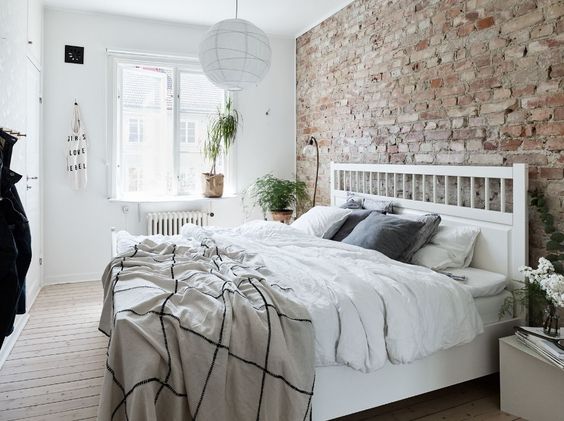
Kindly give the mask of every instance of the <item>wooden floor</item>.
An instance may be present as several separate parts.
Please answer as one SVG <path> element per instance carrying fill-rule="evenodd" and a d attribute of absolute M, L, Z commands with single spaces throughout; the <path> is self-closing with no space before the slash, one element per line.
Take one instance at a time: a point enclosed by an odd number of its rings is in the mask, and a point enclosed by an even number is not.
<path fill-rule="evenodd" d="M 101 284 L 89 283 L 50 286 L 43 289 L 31 310 L 29 321 L 7 361 L 0 371 L 0 420 L 58 421 L 95 419 L 104 369 L 107 339 L 96 329 L 102 305 Z M 477 421 L 514 420 L 519 419 L 499 412 L 499 395 L 497 378 L 492 376 L 392 404 L 342 419 L 349 421 L 369 421 L 450 420 L 454 421 L 471 420 Z"/>

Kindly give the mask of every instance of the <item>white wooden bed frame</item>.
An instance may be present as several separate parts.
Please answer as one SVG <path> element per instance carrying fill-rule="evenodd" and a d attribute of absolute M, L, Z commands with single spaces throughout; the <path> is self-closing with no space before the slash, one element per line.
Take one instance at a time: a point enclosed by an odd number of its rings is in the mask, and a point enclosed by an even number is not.
<path fill-rule="evenodd" d="M 471 266 L 507 275 L 508 279 L 521 280 L 518 268 L 528 263 L 528 213 L 527 209 L 528 169 L 527 164 L 515 164 L 511 167 L 499 167 L 353 164 L 331 163 L 331 205 L 341 205 L 346 199 L 348 193 L 380 200 L 393 200 L 394 212 L 420 214 L 433 212 L 440 214 L 445 225 L 475 225 L 481 228 Z M 317 368 L 315 393 L 313 399 L 313 420 L 326 420 L 358 412 L 455 384 L 498 372 L 498 338 L 513 334 L 513 327 L 522 320 L 515 318 L 486 325 L 484 333 L 468 344 L 438 352 L 428 357 L 407 365 L 393 365 L 389 363 L 376 372 L 365 374 L 343 366 Z M 477 192 L 486 198 L 481 208 L 477 207 Z M 511 206 L 509 210 L 506 202 L 511 196 Z M 438 200 L 443 194 L 445 199 Z"/>

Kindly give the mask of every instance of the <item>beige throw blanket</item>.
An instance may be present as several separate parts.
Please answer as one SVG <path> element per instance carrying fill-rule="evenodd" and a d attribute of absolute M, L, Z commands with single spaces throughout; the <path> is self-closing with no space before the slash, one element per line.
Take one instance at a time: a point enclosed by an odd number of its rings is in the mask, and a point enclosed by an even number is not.
<path fill-rule="evenodd" d="M 196 420 L 232 421 L 269 420 L 309 420 L 314 379 L 314 358 L 313 327 L 307 310 L 287 297 L 282 288 L 269 284 L 269 273 L 259 258 L 234 247 L 219 248 L 210 238 L 191 245 L 156 244 L 146 240 L 132 251 L 113 260 L 107 267 L 103 277 L 105 300 L 99 329 L 109 336 L 107 367 L 98 415 L 99 420 L 155 421 Z"/>

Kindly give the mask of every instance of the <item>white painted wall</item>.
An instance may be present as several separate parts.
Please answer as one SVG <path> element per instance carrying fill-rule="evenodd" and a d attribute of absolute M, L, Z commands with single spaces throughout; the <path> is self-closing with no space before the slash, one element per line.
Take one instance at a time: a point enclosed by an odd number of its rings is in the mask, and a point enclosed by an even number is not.
<path fill-rule="evenodd" d="M 45 16 L 44 86 L 45 170 L 45 281 L 49 283 L 98 279 L 110 257 L 110 228 L 114 227 L 140 233 L 145 225 L 144 216 L 146 211 L 211 207 L 216 216 L 213 220 L 214 225 L 237 225 L 245 220 L 240 198 L 223 199 L 198 203 L 128 204 L 111 202 L 107 200 L 106 157 L 106 49 L 131 50 L 190 56 L 197 56 L 199 42 L 206 28 L 108 15 L 77 13 L 47 8 Z M 281 177 L 293 177 L 295 169 L 295 39 L 272 37 L 273 58 L 271 71 L 259 87 L 240 93 L 236 101 L 244 120 L 236 145 L 236 158 L 237 188 L 239 192 L 256 178 L 269 172 Z M 73 192 L 66 177 L 64 155 L 65 137 L 69 129 L 72 107 L 75 97 L 80 104 L 83 119 L 90 138 L 88 188 L 83 192 Z M 85 46 L 85 65 L 64 64 L 64 44 Z M 121 212 L 124 205 L 129 206 L 129 214 Z"/>

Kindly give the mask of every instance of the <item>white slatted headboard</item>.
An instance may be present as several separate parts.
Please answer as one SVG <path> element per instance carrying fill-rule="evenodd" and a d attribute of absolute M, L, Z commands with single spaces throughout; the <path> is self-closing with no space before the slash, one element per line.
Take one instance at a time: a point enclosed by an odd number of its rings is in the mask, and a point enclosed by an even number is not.
<path fill-rule="evenodd" d="M 383 200 L 392 200 L 396 213 L 437 213 L 441 215 L 445 225 L 475 225 L 480 227 L 481 233 L 478 239 L 472 266 L 478 268 L 507 274 L 510 279 L 523 279 L 517 268 L 528 263 L 528 166 L 524 164 L 515 164 L 510 167 L 445 166 L 331 163 L 331 205 L 340 205 L 346 200 L 347 192 L 352 192 L 356 195 Z"/>

